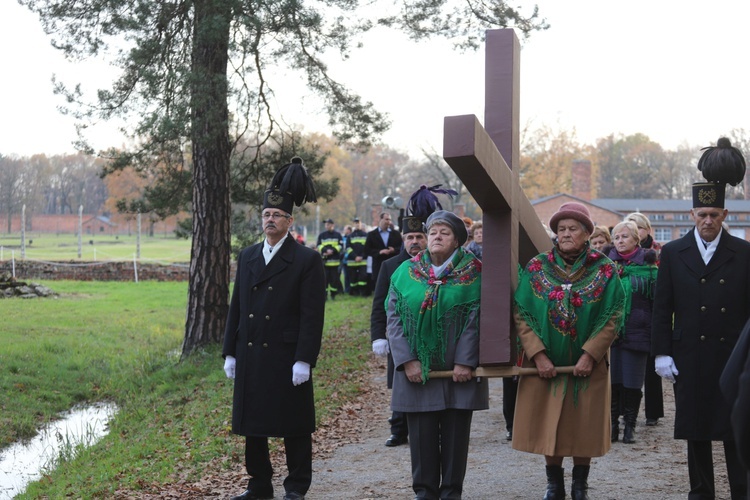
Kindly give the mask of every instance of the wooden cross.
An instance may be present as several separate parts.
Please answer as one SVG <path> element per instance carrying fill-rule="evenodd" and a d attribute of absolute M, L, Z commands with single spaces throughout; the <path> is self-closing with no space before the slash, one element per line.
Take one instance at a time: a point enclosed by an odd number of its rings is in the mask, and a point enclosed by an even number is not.
<path fill-rule="evenodd" d="M 513 29 L 487 30 L 485 61 L 485 128 L 481 125 L 475 115 L 450 116 L 444 118 L 444 158 L 461 180 L 483 211 L 483 245 L 480 332 L 480 365 L 486 366 L 510 364 L 516 361 L 515 330 L 513 325 L 512 298 L 518 279 L 518 265 L 524 266 L 532 257 L 551 248 L 551 240 L 519 184 L 519 129 L 520 45 Z"/>

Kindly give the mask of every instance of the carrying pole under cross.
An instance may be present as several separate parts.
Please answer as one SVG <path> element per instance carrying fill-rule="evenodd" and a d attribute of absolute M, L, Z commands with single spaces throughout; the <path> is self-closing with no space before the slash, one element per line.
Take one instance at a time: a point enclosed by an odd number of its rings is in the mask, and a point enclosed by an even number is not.
<path fill-rule="evenodd" d="M 506 377 L 519 376 L 538 375 L 538 371 L 535 367 L 501 366 L 485 367 L 479 366 L 472 373 L 472 377 Z M 453 371 L 447 370 L 445 371 L 429 371 L 429 379 L 446 378 L 453 378 Z M 573 374 L 575 366 L 560 366 L 555 368 L 558 374 Z"/>
<path fill-rule="evenodd" d="M 519 157 L 520 45 L 513 29 L 487 30 L 485 64 L 485 128 L 482 127 L 475 115 L 452 116 L 444 118 L 444 158 L 464 184 L 483 211 L 483 250 L 480 331 L 480 365 L 486 366 L 514 364 L 516 360 L 516 336 L 513 324 L 512 296 L 517 285 L 519 265 L 523 267 L 532 257 L 551 248 L 552 242 L 520 186 L 518 173 Z"/>

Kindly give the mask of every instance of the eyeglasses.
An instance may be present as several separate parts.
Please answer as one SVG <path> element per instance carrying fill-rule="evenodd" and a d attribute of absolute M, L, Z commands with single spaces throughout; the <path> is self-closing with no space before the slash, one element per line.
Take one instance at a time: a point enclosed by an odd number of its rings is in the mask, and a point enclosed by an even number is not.
<path fill-rule="evenodd" d="M 287 214 L 281 213 L 269 213 L 265 212 L 267 213 L 262 213 L 261 217 L 266 220 L 271 219 L 275 220 L 283 218 L 287 219 L 291 218 L 291 216 Z"/>

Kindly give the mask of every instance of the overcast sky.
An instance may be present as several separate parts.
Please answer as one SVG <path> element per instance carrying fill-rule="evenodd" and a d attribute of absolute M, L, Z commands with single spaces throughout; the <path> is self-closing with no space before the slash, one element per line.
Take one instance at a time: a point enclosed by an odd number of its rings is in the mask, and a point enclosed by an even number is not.
<path fill-rule="evenodd" d="M 536 2 L 552 28 L 521 41 L 521 122 L 576 130 L 579 141 L 587 144 L 612 133 L 633 134 L 641 131 L 670 150 L 683 142 L 704 147 L 735 128 L 750 129 L 750 109 L 747 25 L 750 21 L 750 2 L 723 0 L 710 2 L 663 0 L 604 1 L 600 0 L 544 0 Z M 484 53 L 455 54 L 446 42 L 412 43 L 390 32 L 367 37 L 365 49 L 355 53 L 347 64 L 331 66 L 341 80 L 389 115 L 394 125 L 383 141 L 416 157 L 421 149 L 442 151 L 443 116 L 473 114 L 483 119 Z M 70 82 L 105 85 L 101 63 L 72 66 L 51 48 L 36 18 L 13 0 L 0 1 L 0 117 L 0 154 L 71 153 L 75 132 L 72 120 L 58 114 L 59 97 L 53 96 L 50 80 L 53 72 Z M 303 100 L 292 92 L 278 97 L 286 122 L 303 125 L 306 132 L 325 131 L 314 99 Z M 101 124 L 93 129 L 94 144 L 97 149 L 121 143 L 111 126 Z M 520 0 L 516 3 L 530 9 L 534 2 Z"/>

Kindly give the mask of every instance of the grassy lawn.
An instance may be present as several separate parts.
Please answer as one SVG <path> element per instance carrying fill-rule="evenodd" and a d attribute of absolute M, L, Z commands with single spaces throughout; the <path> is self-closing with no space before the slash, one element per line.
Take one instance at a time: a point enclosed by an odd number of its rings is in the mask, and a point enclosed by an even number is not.
<path fill-rule="evenodd" d="M 25 259 L 56 261 L 78 260 L 87 261 L 131 260 L 139 253 L 139 245 L 136 236 L 118 235 L 84 235 L 81 242 L 81 259 L 78 258 L 78 239 L 76 235 L 68 234 L 48 234 L 26 233 Z M 172 235 L 140 236 L 140 260 L 153 260 L 163 262 L 186 262 L 190 260 L 191 241 L 176 238 Z M 21 241 L 20 234 L 1 234 L 0 239 L 0 260 L 10 260 L 13 254 L 17 260 L 21 260 Z"/>
<path fill-rule="evenodd" d="M 188 480 L 244 462 L 243 440 L 230 432 L 232 382 L 225 378 L 218 345 L 197 353 L 183 363 L 177 362 L 183 334 L 187 284 L 156 282 L 129 283 L 56 281 L 46 284 L 62 295 L 57 299 L 21 300 L 0 300 L 0 315 L 5 320 L 0 343 L 0 447 L 32 434 L 38 426 L 78 402 L 114 401 L 121 410 L 110 424 L 110 433 L 93 447 L 81 450 L 73 461 L 61 457 L 56 469 L 47 472 L 41 481 L 31 484 L 20 498 L 59 497 L 92 498 L 111 498 L 118 488 L 136 491 L 179 480 Z M 361 387 L 347 375 L 361 370 L 369 356 L 369 299 L 343 297 L 327 304 L 326 323 L 323 346 L 315 376 L 318 419 L 322 419 L 359 393 Z"/>

